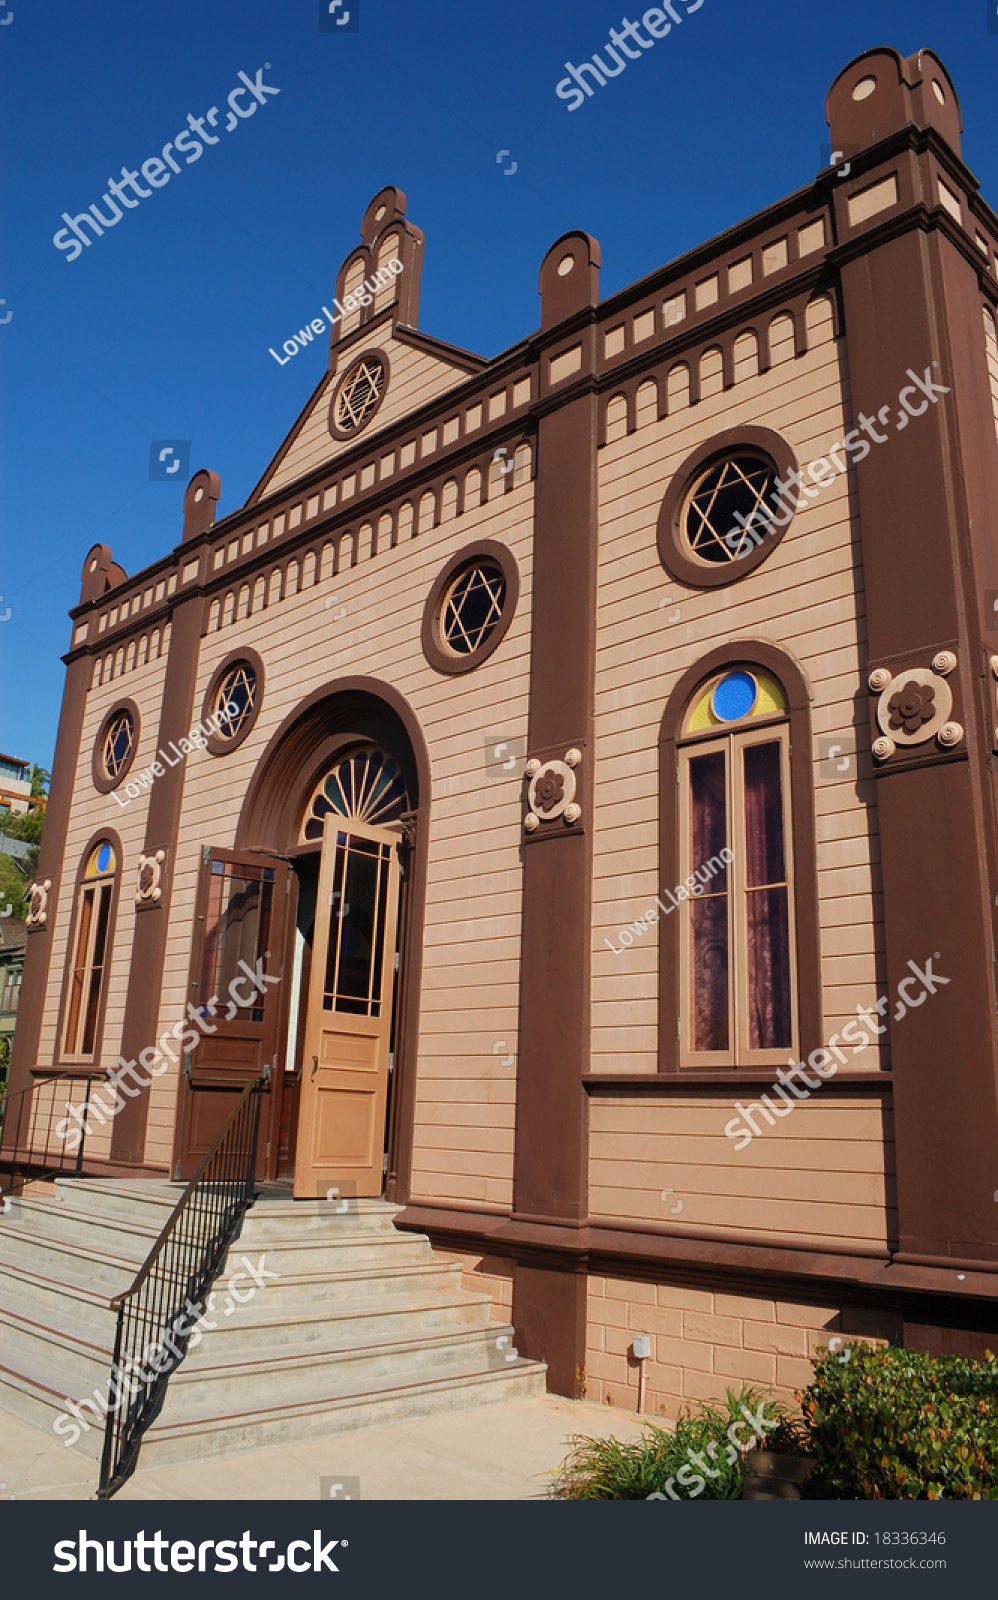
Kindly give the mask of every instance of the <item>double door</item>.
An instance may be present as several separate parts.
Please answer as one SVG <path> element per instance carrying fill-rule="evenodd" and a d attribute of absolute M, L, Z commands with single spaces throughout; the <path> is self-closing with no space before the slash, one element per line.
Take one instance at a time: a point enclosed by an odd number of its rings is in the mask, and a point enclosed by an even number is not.
<path fill-rule="evenodd" d="M 253 852 L 205 851 L 198 905 L 196 946 L 190 985 L 191 1012 L 204 1018 L 204 1029 L 192 1025 L 186 1049 L 175 1175 L 190 1178 L 226 1118 L 240 1089 L 248 1080 L 266 1075 L 270 1083 L 262 1108 L 258 1176 L 275 1175 L 291 1157 L 290 1141 L 298 1124 L 293 1156 L 295 1197 L 380 1196 L 383 1187 L 385 1140 L 398 957 L 399 833 L 330 814 L 326 821 L 319 862 L 310 962 L 305 962 L 301 930 L 292 956 L 291 875 L 285 861 Z M 301 1050 L 287 1048 L 287 1029 L 298 1025 Z M 300 1082 L 294 1076 L 292 1056 L 300 1060 Z"/>

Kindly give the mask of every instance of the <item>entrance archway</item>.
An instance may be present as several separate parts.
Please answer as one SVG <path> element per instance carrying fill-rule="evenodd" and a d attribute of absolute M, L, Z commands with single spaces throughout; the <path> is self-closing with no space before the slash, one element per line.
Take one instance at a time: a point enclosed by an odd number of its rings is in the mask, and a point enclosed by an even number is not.
<path fill-rule="evenodd" d="M 386 829 L 395 842 L 400 875 L 398 971 L 392 1026 L 384 1194 L 402 1204 L 409 1198 L 424 914 L 426 892 L 430 766 L 425 744 L 415 714 L 397 691 L 369 677 L 352 677 L 331 681 L 300 702 L 273 735 L 258 762 L 242 803 L 232 851 L 216 851 L 205 842 L 203 873 L 246 872 L 269 862 L 289 873 L 285 909 L 276 907 L 269 934 L 269 965 L 284 977 L 266 1022 L 260 1024 L 266 1040 L 258 1052 L 271 1073 L 271 1094 L 261 1175 L 293 1177 L 301 1100 L 313 929 L 323 842 L 321 832 L 302 826 L 324 779 L 361 751 L 377 752 L 397 764 L 397 793 L 405 793 L 407 809 L 389 808 Z M 196 1069 L 183 1082 L 180 1115 L 182 1165 L 190 1166 L 204 1137 L 191 1134 L 198 1078 Z M 345 810 L 333 785 L 336 806 L 329 813 L 336 821 Z M 214 1053 L 224 1059 L 224 1039 L 212 1041 Z M 210 1086 L 218 1096 L 217 1072 Z"/>

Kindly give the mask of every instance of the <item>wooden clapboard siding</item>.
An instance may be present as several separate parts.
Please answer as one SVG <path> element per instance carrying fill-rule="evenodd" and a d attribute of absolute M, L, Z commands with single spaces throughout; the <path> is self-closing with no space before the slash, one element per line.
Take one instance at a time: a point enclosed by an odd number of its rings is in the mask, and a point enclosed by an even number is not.
<path fill-rule="evenodd" d="M 131 671 L 91 689 L 87 700 L 76 767 L 60 887 L 49 934 L 52 943 L 43 1022 L 39 1040 L 38 1065 L 51 1065 L 59 1059 L 58 1012 L 75 914 L 74 886 L 84 850 L 95 831 L 104 826 L 115 831 L 122 842 L 122 863 L 114 936 L 108 952 L 107 994 L 102 1044 L 102 1064 L 114 1064 L 120 1049 L 135 913 L 134 896 L 136 863 L 144 842 L 149 790 L 122 807 L 111 794 L 101 794 L 94 788 L 91 770 L 95 742 L 104 716 L 125 695 L 134 700 L 141 714 L 138 745 L 126 782 L 155 760 L 166 656 L 135 666 Z M 106 1133 L 100 1129 L 93 1144 L 88 1136 L 87 1147 L 95 1156 L 104 1153 L 100 1144 Z M 126 801 L 122 786 L 117 793 Z"/>
<path fill-rule="evenodd" d="M 384 348 L 390 364 L 389 386 L 378 413 L 360 438 L 372 442 L 377 433 L 467 377 L 466 371 L 404 344 L 379 329 L 373 334 L 369 348 Z M 265 484 L 263 492 L 269 493 L 281 489 L 312 469 L 355 447 L 353 440 L 336 440 L 329 433 L 327 419 L 334 385 L 348 368 L 351 358 L 348 353 L 342 357 L 336 374 L 317 393 L 312 410 L 289 449 Z"/>
<path fill-rule="evenodd" d="M 187 765 L 164 979 L 162 1014 L 165 1025 L 183 1010 L 201 845 L 231 846 L 243 796 L 270 737 L 307 693 L 339 676 L 365 675 L 395 688 L 410 703 L 426 739 L 432 772 L 428 877 L 414 1142 L 413 1191 L 438 1198 L 508 1204 L 511 1192 L 514 1066 L 501 1065 L 516 1049 L 521 899 L 520 783 L 493 777 L 485 768 L 486 736 L 524 737 L 527 728 L 533 489 L 528 482 L 482 507 L 475 507 L 372 557 L 369 540 L 362 544 L 357 564 L 309 586 L 203 639 L 194 704 L 199 708 L 218 662 L 241 643 L 258 650 L 266 667 L 266 690 L 257 720 L 248 738 L 230 755 Z M 427 665 L 419 636 L 426 596 L 447 557 L 476 537 L 498 538 L 512 550 L 520 567 L 521 590 L 516 614 L 497 652 L 471 674 L 445 678 Z M 176 1069 L 153 1084 L 147 1158 L 165 1150 L 171 1141 Z M 469 1170 L 452 1161 L 436 1130 L 449 1127 L 451 1105 L 469 1116 Z M 508 1080 L 505 1092 L 496 1099 L 498 1081 Z M 492 1045 L 507 1041 L 497 1056 Z"/>
<path fill-rule="evenodd" d="M 737 1115 L 736 1098 L 747 1108 L 759 1098 L 759 1085 L 747 1085 L 739 1097 L 634 1102 L 615 1095 L 593 1100 L 590 1118 L 591 1216 L 673 1224 L 670 1207 L 682 1199 L 681 1226 L 711 1228 L 735 1238 L 746 1233 L 771 1235 L 775 1241 L 809 1239 L 815 1244 L 885 1246 L 893 1226 L 893 1142 L 879 1103 L 858 1097 L 821 1100 L 821 1088 L 771 1127 L 757 1114 L 761 1135 L 740 1151 L 724 1134 L 724 1126 Z M 674 1191 L 665 1202 L 661 1198 L 664 1188 Z"/>
<path fill-rule="evenodd" d="M 758 637 L 783 647 L 801 663 L 813 686 L 813 734 L 841 734 L 845 746 L 856 747 L 855 689 L 861 683 L 866 640 L 857 534 L 850 517 L 847 484 L 841 476 L 795 517 L 789 532 L 766 562 L 725 591 L 692 591 L 669 577 L 658 561 L 655 536 L 658 510 L 671 476 L 699 443 L 742 422 L 772 426 L 786 435 L 802 464 L 823 454 L 846 433 L 844 354 L 833 337 L 828 305 L 808 313 L 809 351 L 794 357 L 790 322 L 777 316 L 771 331 L 773 368 L 760 376 L 752 362 L 739 363 L 734 387 L 689 406 L 687 391 L 668 375 L 670 415 L 658 421 L 647 407 L 636 431 L 604 446 L 600 453 L 600 541 L 597 664 L 597 720 L 593 975 L 594 1071 L 656 1071 L 656 992 L 648 981 L 624 1030 L 613 1027 L 619 1011 L 615 981 L 625 966 L 647 981 L 658 971 L 657 929 L 653 926 L 619 955 L 617 934 L 653 904 L 657 885 L 658 729 L 672 685 L 707 650 L 727 638 Z M 821 772 L 816 743 L 817 853 L 822 929 L 822 982 L 828 1032 L 881 992 L 883 943 L 876 812 L 868 755 L 861 756 L 860 778 L 828 779 Z M 876 1067 L 882 1055 L 871 1047 L 856 1063 Z M 825 909 L 834 938 L 824 941 Z"/>

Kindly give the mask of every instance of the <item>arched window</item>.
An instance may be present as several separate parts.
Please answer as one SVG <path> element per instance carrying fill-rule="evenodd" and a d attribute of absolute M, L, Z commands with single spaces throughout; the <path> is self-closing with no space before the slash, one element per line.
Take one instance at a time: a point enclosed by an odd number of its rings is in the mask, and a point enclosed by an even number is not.
<path fill-rule="evenodd" d="M 62 1060 L 67 1063 L 89 1063 L 94 1060 L 105 992 L 114 895 L 119 863 L 114 845 L 104 838 L 94 845 L 86 859 L 79 885 L 70 954 L 70 962 L 62 1038 Z"/>
<path fill-rule="evenodd" d="M 772 646 L 722 646 L 684 676 L 670 700 L 662 729 L 661 938 L 661 1037 L 663 1070 L 779 1067 L 821 1041 L 814 824 L 807 686 L 796 666 Z"/>
<path fill-rule="evenodd" d="M 780 1064 L 795 1046 L 797 1029 L 793 974 L 792 837 L 789 790 L 789 732 L 784 691 L 773 677 L 748 664 L 723 669 L 698 691 L 685 720 L 680 751 L 680 789 L 684 802 L 680 818 L 681 869 L 674 893 L 686 886 L 690 896 L 679 901 L 682 969 L 687 983 L 681 1009 L 687 1020 L 682 1065 Z"/>
<path fill-rule="evenodd" d="M 325 816 L 332 814 L 350 820 L 385 825 L 395 821 L 411 808 L 404 777 L 397 761 L 383 749 L 366 747 L 342 758 L 317 787 L 307 808 L 302 828 L 302 843 L 323 838 Z"/>

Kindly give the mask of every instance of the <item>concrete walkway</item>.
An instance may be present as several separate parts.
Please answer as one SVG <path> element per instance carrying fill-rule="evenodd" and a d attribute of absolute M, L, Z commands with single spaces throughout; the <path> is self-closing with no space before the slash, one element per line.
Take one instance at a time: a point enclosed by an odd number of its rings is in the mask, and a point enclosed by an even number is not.
<path fill-rule="evenodd" d="M 376 1500 L 513 1500 L 546 1497 L 548 1477 L 562 1463 L 572 1434 L 633 1439 L 642 1431 L 635 1414 L 549 1395 L 512 1400 L 286 1445 L 144 1470 L 142 1463 L 117 1498 L 139 1500 L 313 1500 L 320 1496 L 320 1480 L 359 1479 L 359 1485 L 346 1483 L 339 1496 Z M 0 1499 L 85 1500 L 93 1497 L 98 1476 L 96 1464 L 51 1436 L 0 1410 Z"/>

